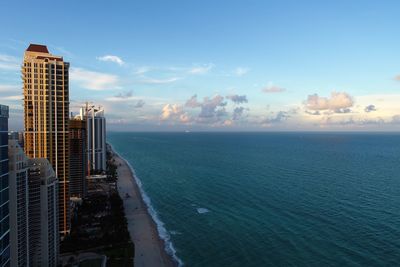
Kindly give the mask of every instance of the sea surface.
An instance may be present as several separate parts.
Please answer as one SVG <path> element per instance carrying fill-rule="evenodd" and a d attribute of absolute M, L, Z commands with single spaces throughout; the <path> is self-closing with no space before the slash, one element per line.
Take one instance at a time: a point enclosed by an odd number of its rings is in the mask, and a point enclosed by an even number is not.
<path fill-rule="evenodd" d="M 131 164 L 147 195 L 163 237 L 167 239 L 168 250 L 186 266 L 366 266 L 400 266 L 400 134 L 338 133 L 119 133 L 109 132 L 107 138 L 117 152 Z"/>

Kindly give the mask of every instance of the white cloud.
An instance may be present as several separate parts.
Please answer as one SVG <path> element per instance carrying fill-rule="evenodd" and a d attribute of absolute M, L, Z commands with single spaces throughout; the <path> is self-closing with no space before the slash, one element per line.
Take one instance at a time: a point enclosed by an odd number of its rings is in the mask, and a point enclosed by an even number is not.
<path fill-rule="evenodd" d="M 202 124 L 206 124 L 216 126 L 228 126 L 234 124 L 234 122 L 243 121 L 243 119 L 248 117 L 248 115 L 244 113 L 250 109 L 240 106 L 236 105 L 243 103 L 247 103 L 247 99 L 246 95 L 229 95 L 225 98 L 222 96 L 217 94 L 212 97 L 205 97 L 199 101 L 196 94 L 189 98 L 185 103 L 184 107 L 192 109 L 197 109 L 198 107 L 199 112 L 192 116 L 192 122 Z M 233 109 L 229 108 L 228 101 L 224 101 L 228 99 L 234 103 Z M 196 111 L 192 110 L 192 112 L 193 113 Z"/>
<path fill-rule="evenodd" d="M 225 115 L 225 109 L 223 108 L 226 104 L 226 102 L 223 102 L 224 98 L 225 97 L 218 95 L 216 95 L 212 98 L 204 97 L 203 102 L 201 105 L 201 111 L 199 115 L 199 118 L 218 118 Z M 222 109 L 218 109 L 218 107 L 222 107 Z"/>
<path fill-rule="evenodd" d="M 12 85 L 1 85 L 0 83 L 0 92 L 10 92 L 21 91 L 22 93 L 22 86 Z"/>
<path fill-rule="evenodd" d="M 119 93 L 115 95 L 115 97 L 120 98 L 129 98 L 133 96 L 133 91 L 131 90 L 129 91 L 123 92 L 119 92 Z"/>
<path fill-rule="evenodd" d="M 4 54 L 0 54 L 0 69 L 3 70 L 19 70 L 21 67 L 20 63 L 21 64 L 19 59 L 13 56 L 6 55 Z"/>
<path fill-rule="evenodd" d="M 224 126 L 231 126 L 235 123 L 233 121 L 228 119 L 229 120 L 225 120 L 223 123 Z"/>
<path fill-rule="evenodd" d="M 150 78 L 146 78 L 140 81 L 141 82 L 147 84 L 165 84 L 172 83 L 181 79 L 180 77 L 170 77 L 172 78 L 160 79 Z"/>
<path fill-rule="evenodd" d="M 114 55 L 104 55 L 106 56 L 98 57 L 96 58 L 100 61 L 111 62 L 116 63 L 121 66 L 122 65 L 126 63 L 119 57 Z"/>
<path fill-rule="evenodd" d="M 184 113 L 180 115 L 179 118 L 180 122 L 184 123 L 188 123 L 190 122 L 190 118 L 188 114 L 186 113 Z"/>
<path fill-rule="evenodd" d="M 286 91 L 286 89 L 275 85 L 270 84 L 268 85 L 261 90 L 265 93 L 280 93 Z"/>
<path fill-rule="evenodd" d="M 132 106 L 135 108 L 142 108 L 145 104 L 145 102 L 141 99 L 140 99 Z"/>
<path fill-rule="evenodd" d="M 72 57 L 74 56 L 74 54 L 63 47 L 57 46 L 50 46 L 51 49 L 58 50 L 55 52 L 59 52 L 59 54 L 61 54 L 65 56 Z"/>
<path fill-rule="evenodd" d="M 136 70 L 134 72 L 135 75 L 142 75 L 150 71 L 151 69 L 152 68 L 145 66 L 140 67 L 136 68 Z"/>
<path fill-rule="evenodd" d="M 344 126 L 342 127 L 350 126 L 363 127 L 368 126 L 379 125 L 388 124 L 392 123 L 392 120 L 388 120 L 386 121 L 380 117 L 371 118 L 367 118 L 351 116 L 349 117 L 344 118 L 336 117 L 326 117 L 322 119 L 320 125 L 325 126 Z"/>
<path fill-rule="evenodd" d="M 13 101 L 20 100 L 22 101 L 23 97 L 22 95 L 14 95 L 10 96 L 6 96 L 1 98 L 3 100 L 9 100 Z"/>
<path fill-rule="evenodd" d="M 214 66 L 214 64 L 207 64 L 202 66 L 198 66 L 191 68 L 188 72 L 191 74 L 204 74 L 209 72 Z"/>
<path fill-rule="evenodd" d="M 173 117 L 177 115 L 179 115 L 182 113 L 182 109 L 179 105 L 175 104 L 166 104 L 163 108 L 162 110 L 161 119 L 164 120 L 171 119 L 169 118 Z"/>
<path fill-rule="evenodd" d="M 222 118 L 226 117 L 227 113 L 224 107 L 228 104 L 224 101 L 224 97 L 220 95 L 216 95 L 212 98 L 206 97 L 203 98 L 203 102 L 199 102 L 197 99 L 197 95 L 193 95 L 188 101 L 187 99 L 185 106 L 191 108 L 200 108 L 200 112 L 197 116 L 196 122 L 211 123 L 221 121 Z"/>
<path fill-rule="evenodd" d="M 106 101 L 113 102 L 125 102 L 133 100 L 137 100 L 139 99 L 138 97 L 134 97 L 134 96 L 122 98 L 117 96 L 111 96 L 113 97 L 109 97 L 105 98 Z"/>
<path fill-rule="evenodd" d="M 186 101 L 185 106 L 187 107 L 194 108 L 199 107 L 201 106 L 201 102 L 200 104 L 197 99 L 197 95 L 195 95 L 197 94 L 193 95 L 190 99 Z"/>
<path fill-rule="evenodd" d="M 354 101 L 352 97 L 348 93 L 344 92 L 332 92 L 330 97 L 321 97 L 317 94 L 309 95 L 306 101 L 305 100 L 305 105 L 306 109 L 316 111 L 326 110 L 327 111 L 332 111 L 336 113 L 348 113 L 350 107 L 354 106 Z"/>
<path fill-rule="evenodd" d="M 216 126 L 225 126 L 232 125 L 234 120 L 238 121 L 242 117 L 245 110 L 248 110 L 243 107 L 236 107 L 232 112 L 228 112 L 225 108 L 227 104 L 224 97 L 220 95 L 216 95 L 212 97 L 204 97 L 202 102 L 197 100 L 197 95 L 193 95 L 183 106 L 175 104 L 167 104 L 162 108 L 161 120 L 175 123 L 206 124 Z M 196 109 L 194 108 L 199 108 L 198 112 L 193 111 L 189 112 L 184 108 Z M 192 117 L 188 115 L 192 113 Z"/>
<path fill-rule="evenodd" d="M 247 68 L 242 67 L 238 67 L 234 70 L 234 74 L 239 77 L 240 77 L 248 73 L 249 71 L 249 69 Z"/>
<path fill-rule="evenodd" d="M 233 110 L 233 114 L 232 118 L 233 120 L 237 120 L 241 118 L 242 117 L 244 112 L 246 109 L 243 107 L 237 107 Z"/>
<path fill-rule="evenodd" d="M 336 106 L 330 107 L 333 109 L 308 110 L 306 109 L 301 118 L 304 122 L 311 123 L 310 125 L 316 126 L 322 128 L 359 129 L 378 129 L 378 127 L 385 127 L 381 130 L 389 130 L 395 124 L 393 118 L 394 114 L 400 114 L 400 108 L 398 104 L 400 100 L 400 94 L 375 94 L 358 96 L 354 97 L 353 105 L 349 106 L 351 103 L 349 96 L 345 97 L 346 94 L 340 97 L 336 97 L 337 101 Z M 319 108 L 330 106 L 326 102 L 330 102 L 333 97 L 324 97 L 327 99 L 319 101 Z M 379 107 L 376 106 L 370 103 L 379 103 Z M 310 116 L 306 114 L 316 115 L 320 116 Z M 307 102 L 303 103 L 306 107 Z M 335 109 L 339 107 L 343 108 Z"/>
<path fill-rule="evenodd" d="M 394 124 L 400 124 L 400 115 L 394 115 L 393 117 L 392 115 L 392 120 L 390 121 Z"/>
<path fill-rule="evenodd" d="M 225 97 L 228 99 L 229 99 L 236 104 L 247 103 L 248 101 L 246 95 L 229 95 Z"/>
<path fill-rule="evenodd" d="M 124 102 L 136 99 L 138 99 L 138 98 L 133 96 L 133 92 L 132 91 L 128 91 L 126 92 L 120 92 L 117 94 L 111 97 L 109 97 L 105 99 L 106 101 L 115 102 Z"/>
<path fill-rule="evenodd" d="M 366 106 L 364 109 L 364 111 L 368 113 L 371 112 L 377 111 L 376 106 L 371 104 L 371 105 Z"/>
<path fill-rule="evenodd" d="M 71 81 L 75 81 L 81 85 L 84 88 L 91 90 L 101 90 L 114 89 L 117 85 L 119 81 L 118 76 L 99 72 L 90 71 L 82 68 L 71 68 L 70 75 Z"/>
<path fill-rule="evenodd" d="M 374 116 L 372 117 L 379 116 L 384 118 L 388 118 L 396 114 L 400 114 L 400 105 L 399 107 L 400 99 L 400 94 L 372 94 L 370 95 L 362 95 L 356 97 L 357 103 L 357 111 L 360 113 L 364 113 L 365 116 Z M 375 106 L 376 110 L 372 112 L 368 112 L 366 113 L 364 108 L 372 104 L 371 103 Z"/>
<path fill-rule="evenodd" d="M 166 120 L 173 121 L 177 121 L 182 123 L 186 123 L 190 122 L 190 118 L 188 114 L 187 113 L 183 111 L 182 107 L 176 104 L 167 104 L 162 108 L 161 120 L 166 121 Z"/>
<path fill-rule="evenodd" d="M 279 111 L 275 113 L 276 112 L 271 112 L 270 116 L 266 118 L 261 122 L 263 126 L 264 125 L 268 125 L 285 122 L 286 121 L 294 115 L 297 114 L 297 110 L 296 108 L 285 111 Z"/>

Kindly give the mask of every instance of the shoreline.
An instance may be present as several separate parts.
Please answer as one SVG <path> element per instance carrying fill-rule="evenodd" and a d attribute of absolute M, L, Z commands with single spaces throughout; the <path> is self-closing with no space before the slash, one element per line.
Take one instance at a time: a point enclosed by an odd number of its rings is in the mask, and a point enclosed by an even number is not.
<path fill-rule="evenodd" d="M 108 144 L 113 157 L 117 166 L 117 171 L 118 175 L 117 186 L 118 192 L 123 202 L 126 217 L 128 224 L 128 229 L 131 239 L 135 246 L 135 252 L 134 263 L 135 267 L 150 266 L 158 267 L 157 266 L 175 267 L 181 265 L 178 259 L 167 253 L 166 248 L 166 241 L 161 238 L 159 234 L 158 227 L 150 213 L 149 208 L 145 202 L 135 176 L 128 162 L 118 154 L 110 144 Z"/>

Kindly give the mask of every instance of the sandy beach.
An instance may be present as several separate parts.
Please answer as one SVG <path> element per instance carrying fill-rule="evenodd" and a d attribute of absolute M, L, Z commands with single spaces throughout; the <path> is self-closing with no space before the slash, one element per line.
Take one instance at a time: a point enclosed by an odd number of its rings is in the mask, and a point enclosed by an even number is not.
<path fill-rule="evenodd" d="M 118 169 L 118 181 L 117 183 L 119 195 L 123 200 L 125 213 L 128 223 L 128 228 L 132 240 L 135 246 L 135 257 L 134 261 L 135 267 L 147 267 L 170 266 L 178 266 L 171 256 L 167 254 L 164 248 L 164 241 L 159 238 L 156 225 L 148 212 L 147 207 L 142 198 L 138 186 L 133 178 L 133 174 L 126 162 L 115 153 L 113 153 Z"/>

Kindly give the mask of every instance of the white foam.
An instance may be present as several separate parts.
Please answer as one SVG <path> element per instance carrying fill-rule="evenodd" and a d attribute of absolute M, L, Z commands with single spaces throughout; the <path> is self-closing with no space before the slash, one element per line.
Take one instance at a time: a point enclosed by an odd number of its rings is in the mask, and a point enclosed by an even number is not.
<path fill-rule="evenodd" d="M 181 235 L 182 233 L 178 231 L 175 231 L 171 230 L 170 233 L 172 235 Z"/>
<path fill-rule="evenodd" d="M 210 212 L 211 211 L 206 208 L 197 208 L 197 212 L 200 214 L 202 214 Z"/>
<path fill-rule="evenodd" d="M 163 223 L 158 217 L 158 215 L 156 211 L 152 205 L 150 197 L 147 195 L 142 186 L 142 182 L 141 181 L 136 174 L 134 169 L 129 162 L 122 157 L 116 151 L 110 143 L 111 150 L 120 157 L 129 167 L 133 175 L 135 181 L 138 186 L 143 200 L 147 207 L 148 212 L 155 223 L 156 224 L 159 237 L 164 241 L 164 248 L 167 253 L 172 256 L 172 257 L 178 264 L 179 267 L 184 266 L 184 264 L 181 259 L 180 260 L 176 254 L 176 251 L 170 239 L 170 236 Z"/>

